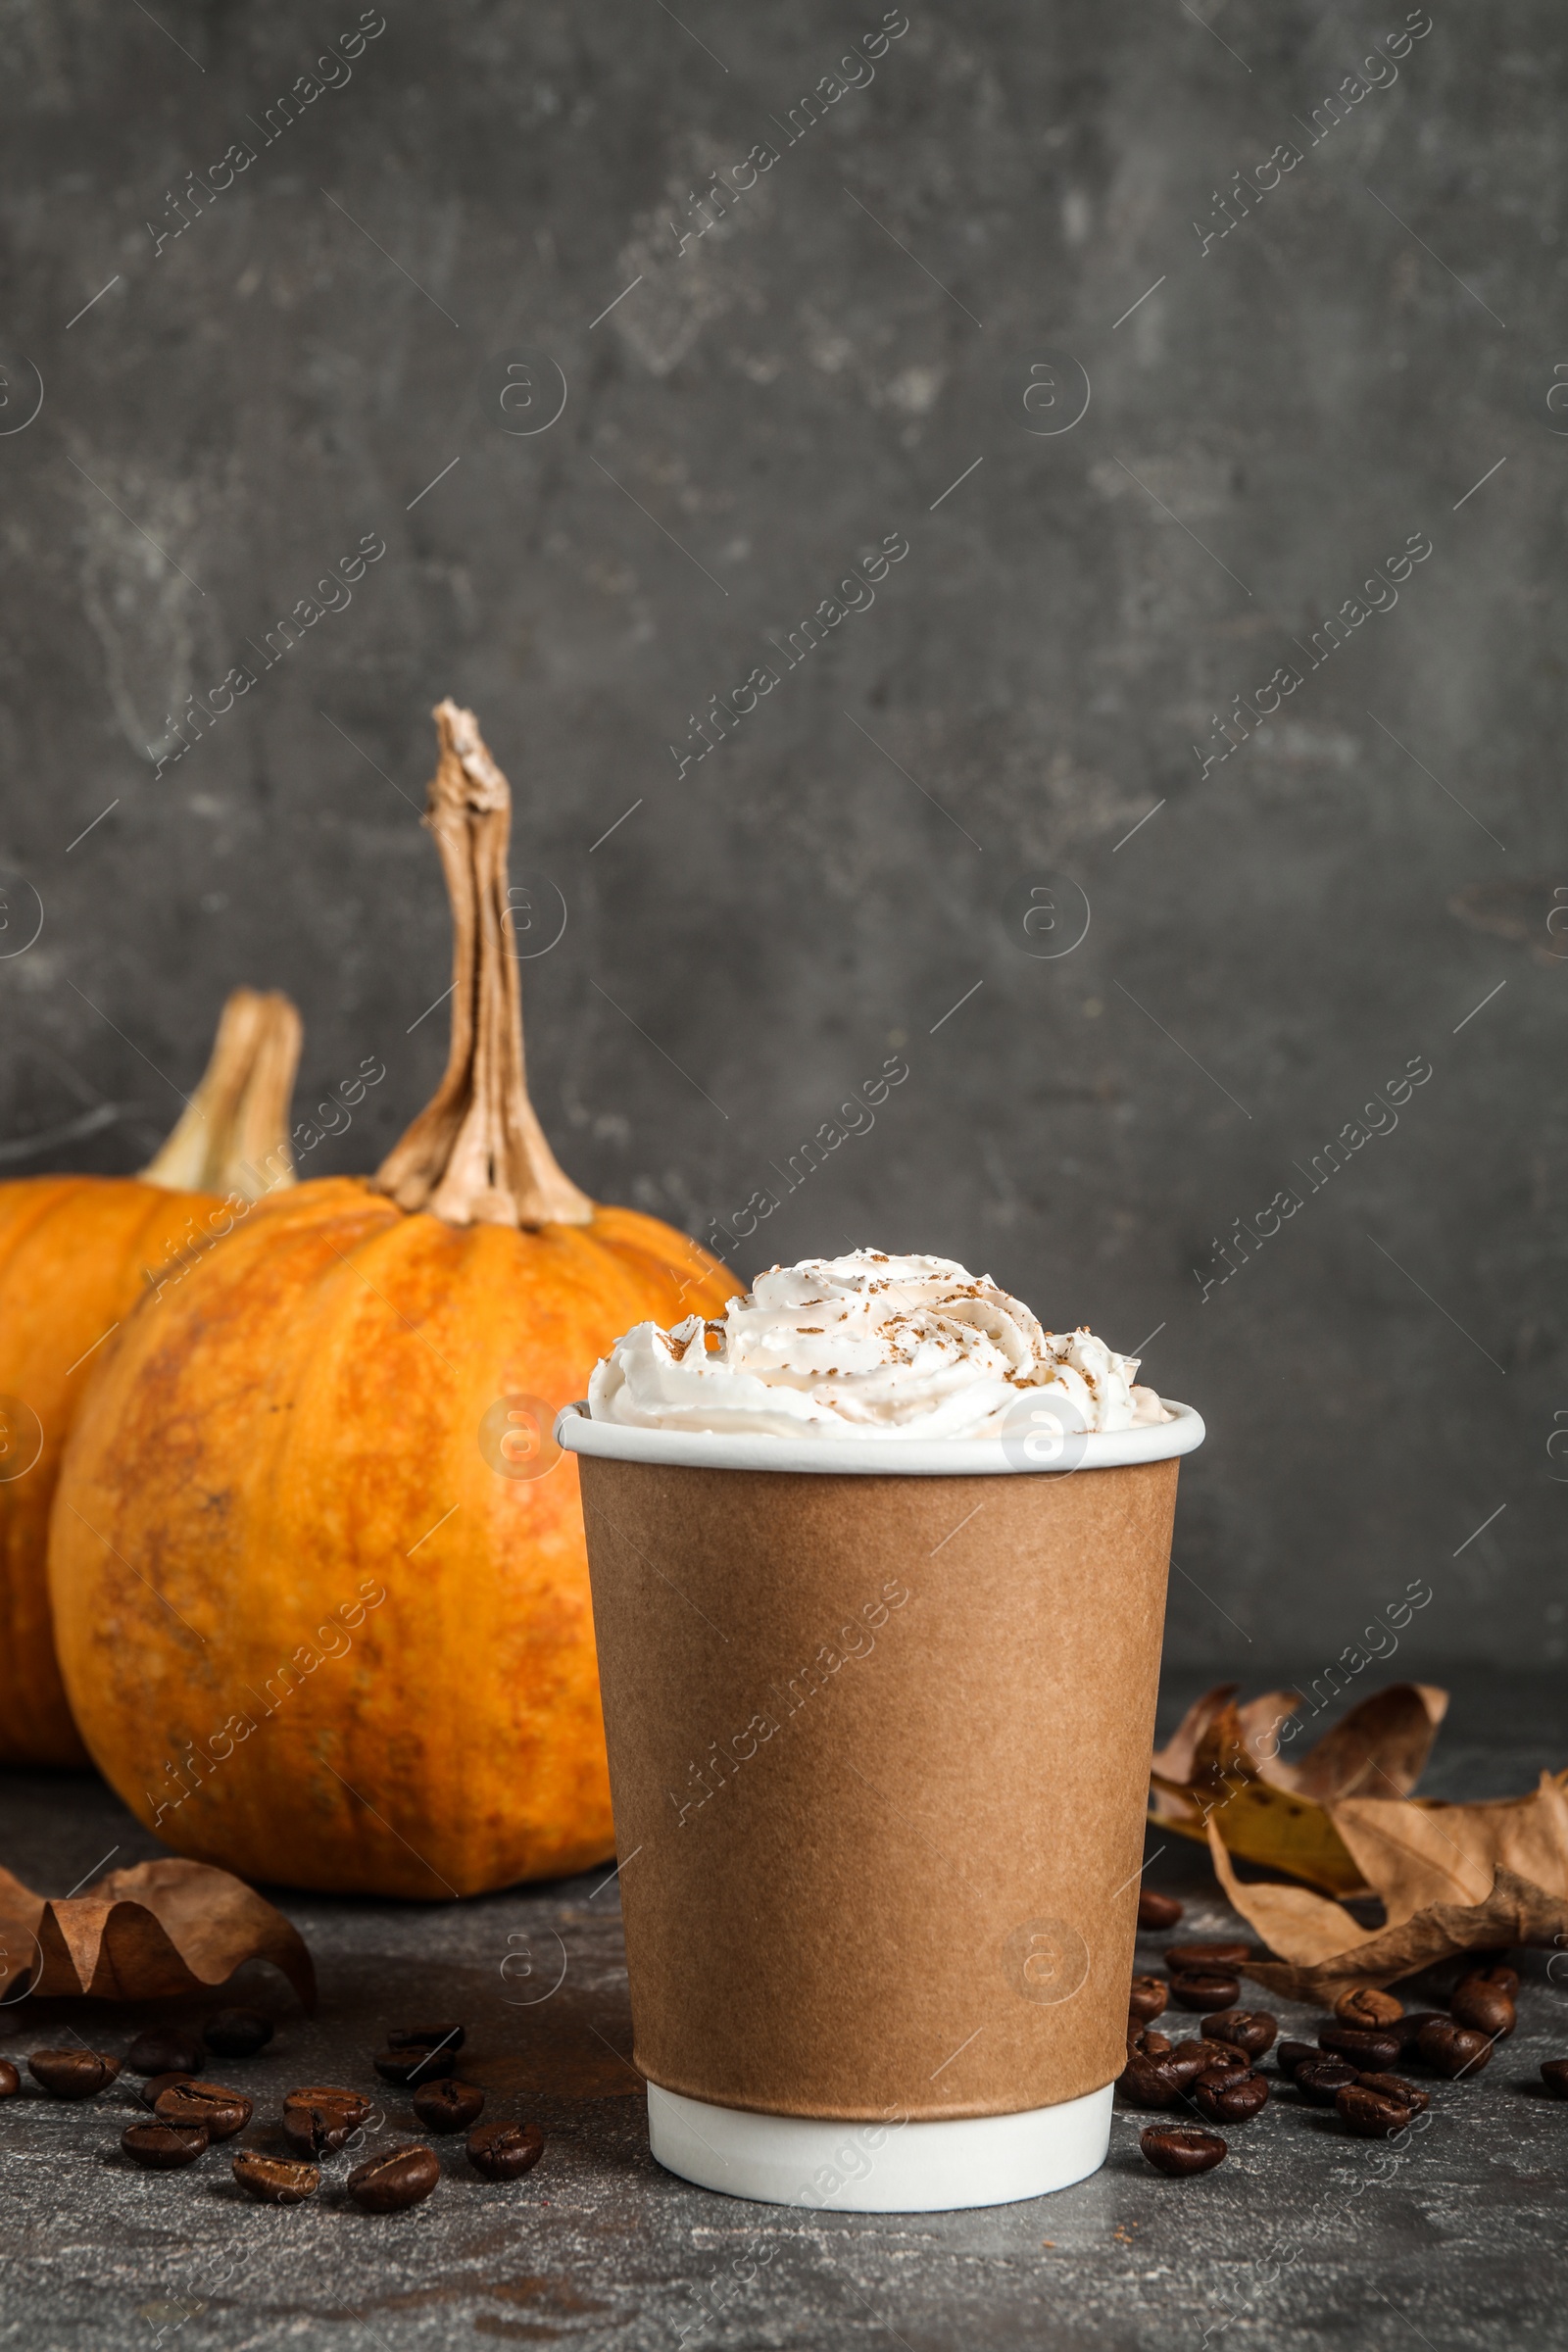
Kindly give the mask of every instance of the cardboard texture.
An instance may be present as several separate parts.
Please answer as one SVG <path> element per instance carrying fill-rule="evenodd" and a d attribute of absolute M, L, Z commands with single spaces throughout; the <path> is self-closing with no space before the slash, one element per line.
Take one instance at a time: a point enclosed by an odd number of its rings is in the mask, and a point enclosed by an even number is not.
<path fill-rule="evenodd" d="M 580 1465 L 628 1955 L 636 2067 L 650 2081 L 702 2101 L 780 2115 L 884 2121 L 953 2119 L 1021 2111 L 1072 2099 L 1110 2082 L 1122 2069 L 1177 1461 L 1053 1475 L 948 1478 L 769 1474 L 651 1465 L 582 1456 Z"/>

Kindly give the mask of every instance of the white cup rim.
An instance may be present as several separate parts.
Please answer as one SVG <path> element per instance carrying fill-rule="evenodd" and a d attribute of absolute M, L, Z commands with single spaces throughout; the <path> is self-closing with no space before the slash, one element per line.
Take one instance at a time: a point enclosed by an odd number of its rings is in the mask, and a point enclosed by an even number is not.
<path fill-rule="evenodd" d="M 635 1427 L 591 1419 L 585 1398 L 566 1404 L 556 1417 L 554 1435 L 561 1447 L 576 1454 L 656 1465 L 813 1474 L 950 1476 L 1004 1475 L 1064 1475 L 1076 1470 L 1115 1468 L 1175 1458 L 1198 1448 L 1206 1435 L 1203 1421 L 1194 1408 L 1171 1398 L 1160 1399 L 1174 1419 L 1164 1423 L 1088 1434 L 1074 1447 L 1072 1464 L 1060 1467 L 1015 1459 L 1000 1438 L 945 1441 L 799 1439 L 745 1432 L 713 1432 Z"/>

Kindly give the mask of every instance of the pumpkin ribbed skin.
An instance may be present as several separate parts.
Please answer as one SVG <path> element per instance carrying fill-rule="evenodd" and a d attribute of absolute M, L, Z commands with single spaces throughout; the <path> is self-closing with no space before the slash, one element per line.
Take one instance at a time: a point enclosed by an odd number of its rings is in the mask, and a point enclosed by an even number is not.
<path fill-rule="evenodd" d="M 174 1291 L 137 1311 L 98 1374 L 72 1442 L 53 1518 L 51 1581 L 65 1685 L 94 1760 L 134 1813 L 177 1850 L 258 1878 L 312 1887 L 440 1899 L 587 1867 L 614 1850 L 575 1460 L 567 1453 L 537 1480 L 501 1475 L 481 1448 L 480 1423 L 497 1398 L 527 1394 L 556 1408 L 581 1394 L 592 1362 L 633 1322 L 718 1311 L 737 1286 L 722 1267 L 659 1222 L 620 1208 L 532 1231 L 407 1213 L 360 1179 L 314 1182 L 264 1205 Z"/>
<path fill-rule="evenodd" d="M 5 1422 L 0 1474 L 0 1761 L 80 1766 L 89 1760 L 70 1713 L 56 1659 L 46 1568 L 49 1516 L 71 1423 L 95 1373 L 106 1334 L 128 1317 L 147 1288 L 143 1269 L 161 1270 L 175 1248 L 221 1206 L 216 1196 L 123 1178 L 67 1175 L 22 1179 L 0 1185 L 0 1396 Z M 26 1468 L 34 1441 L 31 1414 L 41 1426 L 42 1446 Z"/>

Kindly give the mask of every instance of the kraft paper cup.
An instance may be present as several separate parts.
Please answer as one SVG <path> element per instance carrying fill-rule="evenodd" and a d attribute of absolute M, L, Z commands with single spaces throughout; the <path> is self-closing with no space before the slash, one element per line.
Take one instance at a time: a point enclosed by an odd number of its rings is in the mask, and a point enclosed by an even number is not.
<path fill-rule="evenodd" d="M 1087 2176 L 1104 2160 L 1114 2079 L 1121 2072 L 1178 1458 L 1204 1437 L 1197 1412 L 1172 1403 L 1169 1424 L 1115 1433 L 922 1445 L 811 1442 L 623 1428 L 566 1407 L 556 1436 L 579 1460 L 616 1832 L 637 2066 L 647 2082 L 652 2151 L 667 2169 L 709 2187 L 766 2201 L 865 2211 L 937 2210 L 1033 2197 Z"/>

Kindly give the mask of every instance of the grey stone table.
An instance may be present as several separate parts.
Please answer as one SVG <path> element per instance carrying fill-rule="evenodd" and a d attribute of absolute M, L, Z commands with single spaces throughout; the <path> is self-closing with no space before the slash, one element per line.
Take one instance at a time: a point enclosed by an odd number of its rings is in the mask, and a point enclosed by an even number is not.
<path fill-rule="evenodd" d="M 1399 2162 L 1285 2094 L 1232 2135 L 1228 2164 L 1194 2183 L 1158 2180 L 1138 2154 L 1139 2116 L 1118 2113 L 1104 2171 L 1051 2199 L 952 2215 L 866 2217 L 761 2207 L 692 2189 L 653 2164 L 634 2075 L 615 1886 L 603 1875 L 442 1908 L 282 1894 L 318 1963 L 320 2010 L 307 2020 L 271 1971 L 247 1971 L 231 1995 L 274 2010 L 277 2039 L 259 2062 L 214 2062 L 257 2100 L 246 2142 L 266 2146 L 282 2092 L 301 2082 L 365 2081 L 386 2026 L 461 2017 L 491 2114 L 532 2117 L 548 2135 L 544 2162 L 522 2184 L 487 2185 L 466 2169 L 460 2139 L 443 2143 L 443 2183 L 412 2214 L 370 2221 L 349 2207 L 329 2177 L 314 2203 L 288 2212 L 245 2204 L 220 2160 L 172 2177 L 135 2173 L 118 2153 L 130 2090 L 76 2107 L 28 2093 L 0 2107 L 0 2342 L 42 2352 L 178 2346 L 182 2352 L 301 2344 L 392 2352 L 492 2339 L 661 2352 L 671 2346 L 809 2348 L 1069 2347 L 1075 2352 L 1165 2352 L 1172 2345 L 1453 2352 L 1568 2345 L 1568 2107 L 1540 2093 L 1540 2059 L 1568 2052 L 1568 1991 L 1548 1984 L 1544 1953 L 1524 1957 L 1520 2030 L 1475 2084 L 1434 2087 L 1435 2124 Z M 1518 1678 L 1462 1685 L 1427 1785 L 1440 1795 L 1504 1794 L 1568 1758 L 1568 1691 Z M 61 1894 L 110 1853 L 122 1865 L 157 1850 L 107 1790 L 85 1774 L 0 1777 L 0 1859 L 30 1884 Z M 162 2010 L 52 2002 L 1 2011 L 13 2055 L 62 2038 L 66 2019 L 113 2050 Z M 1148 1881 L 1184 1896 L 1193 1935 L 1237 1932 L 1197 1848 L 1165 1849 Z M 378 2120 L 394 2133 L 413 2124 L 400 2093 L 387 2092 Z M 1305 2028 L 1310 2013 L 1284 2006 L 1287 2031 Z M 1172 1687 L 1162 1717 L 1192 1694 Z"/>

